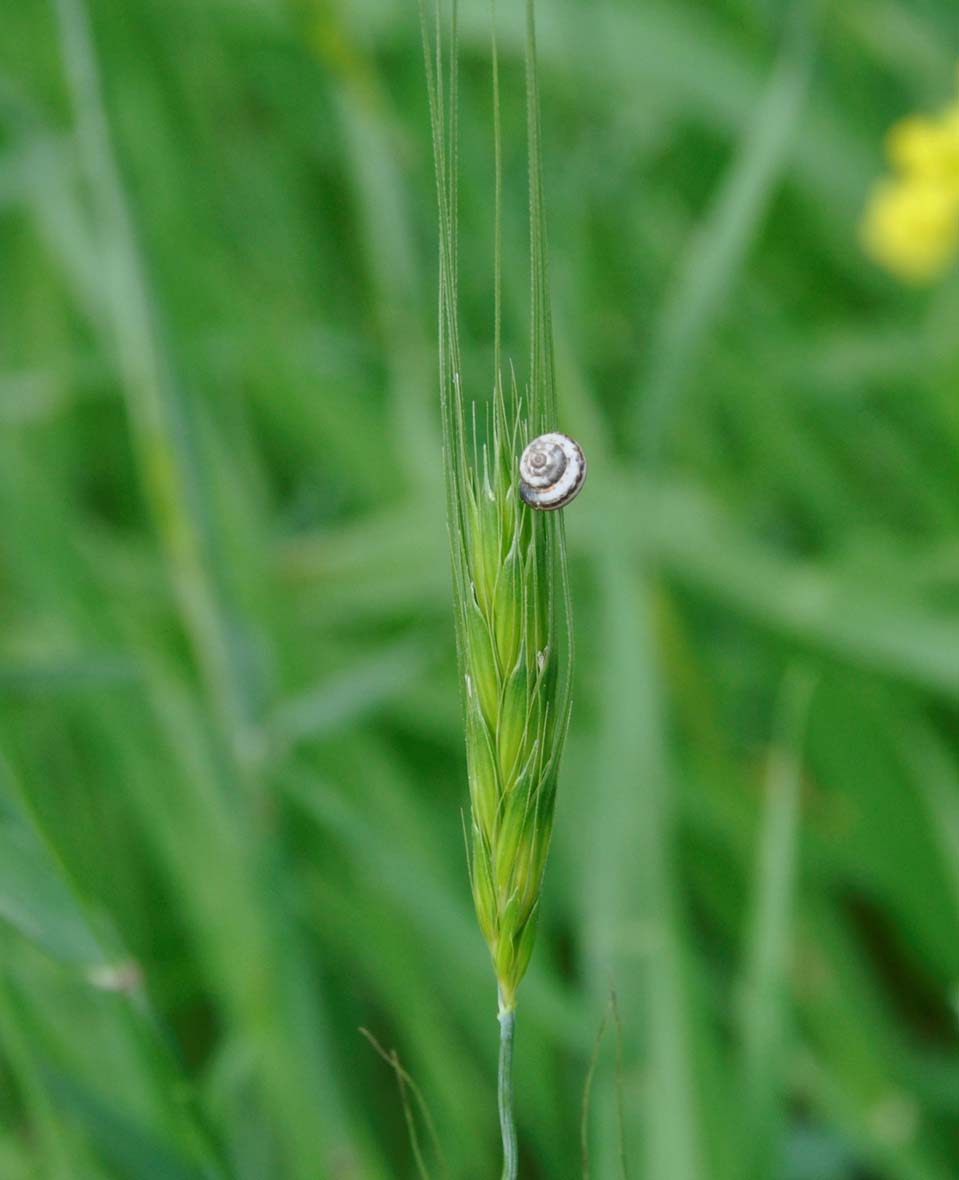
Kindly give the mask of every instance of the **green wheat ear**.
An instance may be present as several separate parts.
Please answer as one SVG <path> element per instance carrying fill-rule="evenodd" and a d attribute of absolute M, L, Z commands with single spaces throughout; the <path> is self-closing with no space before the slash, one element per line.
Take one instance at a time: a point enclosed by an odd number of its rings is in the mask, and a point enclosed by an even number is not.
<path fill-rule="evenodd" d="M 511 381 L 508 397 L 498 381 L 492 417 L 492 437 L 478 464 L 453 465 L 457 508 L 450 531 L 455 569 L 454 593 L 465 696 L 466 743 L 471 805 L 469 868 L 477 917 L 494 962 L 502 1009 L 512 1009 L 532 951 L 538 902 L 551 832 L 558 765 L 568 713 L 568 654 L 561 653 L 556 637 L 557 616 L 566 609 L 564 592 L 557 610 L 556 583 L 565 581 L 565 568 L 557 553 L 563 541 L 559 521 L 533 513 L 519 497 L 517 467 L 521 439 L 528 429 L 520 417 L 518 392 Z"/>
<path fill-rule="evenodd" d="M 531 326 L 529 372 L 522 397 L 513 371 L 504 375 L 501 354 L 501 160 L 498 59 L 493 31 L 493 65 L 496 214 L 495 283 L 495 360 L 491 397 L 478 416 L 475 405 L 466 413 L 461 377 L 457 297 L 456 159 L 457 119 L 456 3 L 448 12 L 451 52 L 444 55 L 442 0 L 430 17 L 420 0 L 436 169 L 439 213 L 439 356 L 445 469 L 458 653 L 463 696 L 470 795 L 469 871 L 479 925 L 489 947 L 499 988 L 500 1013 L 511 1013 L 533 949 L 540 893 L 551 835 L 558 769 L 569 718 L 572 647 L 563 514 L 532 511 L 520 496 L 519 458 L 530 438 L 556 429 L 556 406 L 542 201 L 538 96 L 532 0 L 528 0 L 526 59 L 530 190 Z M 477 437 L 477 417 L 488 426 L 483 440 Z"/>

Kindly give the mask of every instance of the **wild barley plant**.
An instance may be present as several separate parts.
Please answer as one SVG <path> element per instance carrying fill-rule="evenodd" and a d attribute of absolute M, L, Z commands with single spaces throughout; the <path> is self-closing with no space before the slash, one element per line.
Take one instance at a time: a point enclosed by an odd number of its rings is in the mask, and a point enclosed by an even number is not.
<path fill-rule="evenodd" d="M 494 11 L 492 40 L 495 179 L 495 328 L 492 394 L 479 412 L 463 389 L 458 317 L 457 200 L 457 0 L 446 14 L 442 0 L 428 13 L 428 0 L 420 0 L 437 182 L 439 221 L 439 355 L 445 474 L 458 657 L 464 708 L 470 803 L 467 843 L 470 880 L 479 924 L 490 951 L 498 986 L 500 1037 L 499 1102 L 506 1180 L 518 1174 L 511 1091 L 512 1046 L 517 990 L 529 963 L 535 936 L 542 880 L 550 841 L 560 757 L 569 721 L 572 641 L 563 513 L 533 511 L 521 497 L 518 461 L 529 439 L 556 430 L 556 406 L 542 189 L 539 112 L 533 0 L 527 0 L 526 81 L 529 172 L 531 301 L 529 369 L 522 396 L 514 370 L 503 372 L 501 335 L 501 220 L 502 186 L 499 74 Z"/>

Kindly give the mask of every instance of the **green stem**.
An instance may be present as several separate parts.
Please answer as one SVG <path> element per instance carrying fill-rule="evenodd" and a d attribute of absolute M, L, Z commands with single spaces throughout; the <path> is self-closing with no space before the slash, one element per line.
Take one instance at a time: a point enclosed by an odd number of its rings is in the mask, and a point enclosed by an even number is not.
<path fill-rule="evenodd" d="M 516 1180 L 518 1173 L 518 1161 L 516 1131 L 513 1113 L 512 1090 L 512 1063 L 515 1020 L 515 1009 L 501 1009 L 498 1016 L 500 1027 L 500 1047 L 498 1081 L 498 1101 L 504 1160 L 502 1176 L 502 1180 Z"/>

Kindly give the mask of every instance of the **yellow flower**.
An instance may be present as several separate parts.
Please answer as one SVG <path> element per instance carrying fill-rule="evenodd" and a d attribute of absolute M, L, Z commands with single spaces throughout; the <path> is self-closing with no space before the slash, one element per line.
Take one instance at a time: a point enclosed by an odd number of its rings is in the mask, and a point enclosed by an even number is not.
<path fill-rule="evenodd" d="M 959 198 L 959 102 L 945 111 L 936 119 L 913 116 L 902 120 L 891 129 L 887 141 L 887 153 L 894 168 L 906 177 L 932 181 L 943 184 Z"/>
<path fill-rule="evenodd" d="M 910 116 L 893 126 L 885 144 L 893 174 L 877 182 L 866 205 L 861 230 L 863 246 L 873 259 L 904 280 L 926 283 L 940 274 L 959 256 L 959 101 L 934 117 Z"/>
<path fill-rule="evenodd" d="M 917 179 L 882 180 L 875 187 L 866 209 L 862 227 L 862 238 L 865 249 L 875 260 L 900 277 L 915 282 L 932 280 L 949 265 L 959 249 L 959 203 L 946 187 L 935 181 Z"/>

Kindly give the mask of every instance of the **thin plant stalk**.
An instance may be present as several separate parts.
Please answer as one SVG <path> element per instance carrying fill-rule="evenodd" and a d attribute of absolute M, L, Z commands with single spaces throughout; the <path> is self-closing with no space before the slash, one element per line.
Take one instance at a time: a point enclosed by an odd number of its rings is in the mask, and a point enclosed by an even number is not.
<path fill-rule="evenodd" d="M 512 1084 L 513 1078 L 512 1059 L 516 1016 L 515 1007 L 499 1011 L 500 1045 L 498 1076 L 498 1107 L 503 1149 L 503 1165 L 502 1180 L 516 1180 L 518 1173 L 518 1152 L 513 1105 Z"/>

